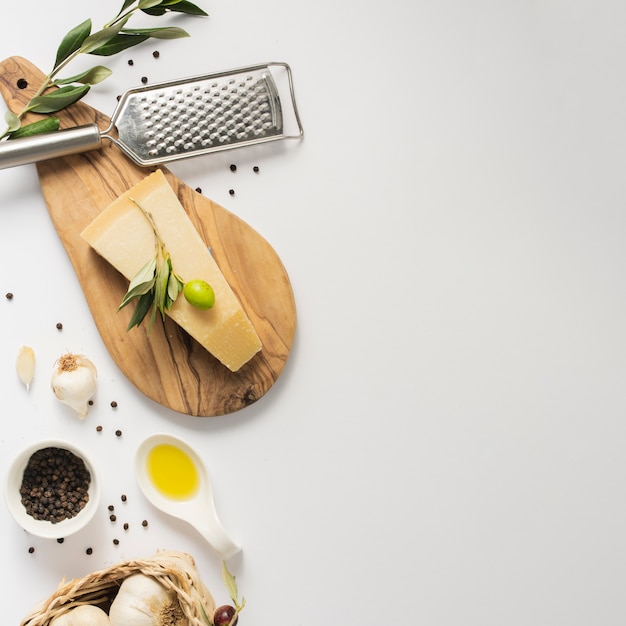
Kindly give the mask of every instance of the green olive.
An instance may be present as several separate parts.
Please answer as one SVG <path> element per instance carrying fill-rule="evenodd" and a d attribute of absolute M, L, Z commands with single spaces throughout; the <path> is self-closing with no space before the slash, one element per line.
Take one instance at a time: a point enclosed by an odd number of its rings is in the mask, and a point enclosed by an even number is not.
<path fill-rule="evenodd" d="M 185 283 L 183 293 L 186 300 L 194 307 L 204 310 L 210 309 L 215 304 L 215 294 L 213 289 L 206 281 L 199 279 L 194 279 Z"/>

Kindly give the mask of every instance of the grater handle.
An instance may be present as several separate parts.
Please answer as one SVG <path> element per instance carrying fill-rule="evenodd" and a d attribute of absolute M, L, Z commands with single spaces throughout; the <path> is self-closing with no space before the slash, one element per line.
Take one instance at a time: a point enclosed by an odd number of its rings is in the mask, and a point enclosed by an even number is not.
<path fill-rule="evenodd" d="M 33 136 L 0 142 L 0 169 L 3 169 L 63 156 L 80 153 L 100 148 L 102 143 L 102 135 L 96 123 Z"/>

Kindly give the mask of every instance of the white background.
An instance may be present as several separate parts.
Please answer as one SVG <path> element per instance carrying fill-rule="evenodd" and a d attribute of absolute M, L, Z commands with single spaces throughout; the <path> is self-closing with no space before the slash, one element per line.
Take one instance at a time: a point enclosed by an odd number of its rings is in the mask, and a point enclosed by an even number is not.
<path fill-rule="evenodd" d="M 16 450 L 41 437 L 65 436 L 91 450 L 105 475 L 102 509 L 90 527 L 60 544 L 28 537 L 1 508 L 3 623 L 17 623 L 36 601 L 50 594 L 60 580 L 163 548 L 190 551 L 218 601 L 227 601 L 216 556 L 188 526 L 155 512 L 139 495 L 131 468 L 138 442 L 152 432 L 171 432 L 192 441 L 210 468 L 221 521 L 245 549 L 231 565 L 248 603 L 239 623 L 253 626 L 422 624 L 430 626 L 623 625 L 626 619 L 625 387 L 626 357 L 625 232 L 626 4 L 607 0 L 475 0 L 295 3 L 284 0 L 199 0 L 211 17 L 172 19 L 191 33 L 191 39 L 150 43 L 108 60 L 114 76 L 92 90 L 86 101 L 110 115 L 117 94 L 147 78 L 152 82 L 274 60 L 291 63 L 306 139 L 195 159 L 170 167 L 180 178 L 246 220 L 275 247 L 290 274 L 298 309 L 298 333 L 286 370 L 264 399 L 234 415 L 209 420 L 180 416 L 145 399 L 124 379 L 104 349 L 63 248 L 49 220 L 33 165 L 0 172 L 0 323 L 2 411 L 0 446 L 2 473 Z M 118 10 L 118 2 L 32 2 L 4 6 L 0 56 L 22 55 L 49 70 L 62 34 L 89 16 L 100 26 Z M 86 353 L 101 372 L 96 402 L 85 422 L 79 422 L 52 397 L 48 382 L 54 360 L 65 350 Z M 37 377 L 28 395 L 15 377 L 14 358 L 22 343 L 35 347 Z M 112 526 L 105 507 L 115 503 L 119 522 Z"/>

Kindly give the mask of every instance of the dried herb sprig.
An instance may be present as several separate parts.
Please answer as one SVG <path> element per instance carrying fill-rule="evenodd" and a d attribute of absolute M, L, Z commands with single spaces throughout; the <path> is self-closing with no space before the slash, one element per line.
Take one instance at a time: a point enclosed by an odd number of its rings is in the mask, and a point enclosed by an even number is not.
<path fill-rule="evenodd" d="M 151 213 L 143 208 L 136 200 L 130 198 L 150 223 L 155 239 L 155 254 L 137 273 L 130 282 L 128 290 L 119 306 L 118 311 L 134 300 L 138 300 L 136 306 L 128 325 L 127 330 L 131 330 L 134 326 L 140 325 L 150 310 L 151 312 L 147 330 L 149 335 L 158 311 L 164 320 L 165 312 L 169 310 L 184 287 L 184 282 L 173 270 L 171 258 L 158 232 L 157 226 Z"/>
<path fill-rule="evenodd" d="M 52 117 L 22 126 L 22 119 L 29 112 L 47 115 L 60 111 L 83 98 L 92 86 L 106 79 L 113 72 L 105 66 L 97 65 L 79 74 L 59 79 L 59 73 L 80 54 L 88 54 L 98 56 L 111 56 L 137 45 L 151 38 L 162 39 L 173 39 L 190 36 L 186 31 L 178 27 L 128 28 L 129 19 L 137 12 L 157 17 L 170 12 L 182 13 L 194 16 L 207 16 L 206 12 L 188 0 L 125 0 L 117 15 L 100 29 L 92 33 L 92 21 L 88 19 L 71 29 L 63 38 L 58 48 L 53 68 L 46 76 L 35 94 L 20 112 L 9 111 L 5 114 L 6 130 L 0 135 L 0 139 L 8 139 L 54 131 L 59 128 L 59 119 Z M 47 91 L 52 87 L 58 87 L 52 91 Z"/>

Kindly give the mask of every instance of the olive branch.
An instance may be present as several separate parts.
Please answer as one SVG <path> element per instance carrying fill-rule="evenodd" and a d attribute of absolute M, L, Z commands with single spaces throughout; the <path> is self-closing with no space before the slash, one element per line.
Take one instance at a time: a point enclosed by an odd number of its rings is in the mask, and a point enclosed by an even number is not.
<path fill-rule="evenodd" d="M 49 115 L 66 108 L 83 98 L 92 86 L 102 81 L 112 74 L 110 69 L 102 65 L 97 65 L 76 75 L 63 78 L 58 77 L 62 70 L 79 55 L 112 56 L 149 39 L 175 39 L 190 36 L 186 31 L 178 27 L 129 28 L 128 24 L 133 15 L 138 12 L 157 17 L 173 12 L 197 16 L 207 16 L 206 12 L 188 0 L 125 0 L 117 15 L 98 30 L 92 33 L 92 20 L 87 19 L 70 30 L 63 38 L 58 48 L 53 68 L 46 76 L 34 95 L 20 112 L 9 111 L 4 115 L 8 127 L 0 136 L 0 140 L 28 136 L 58 130 L 60 123 L 59 119 Z M 29 112 L 46 115 L 44 119 L 26 125 L 22 124 L 23 117 Z M 53 91 L 47 92 L 52 87 L 58 87 Z"/>

